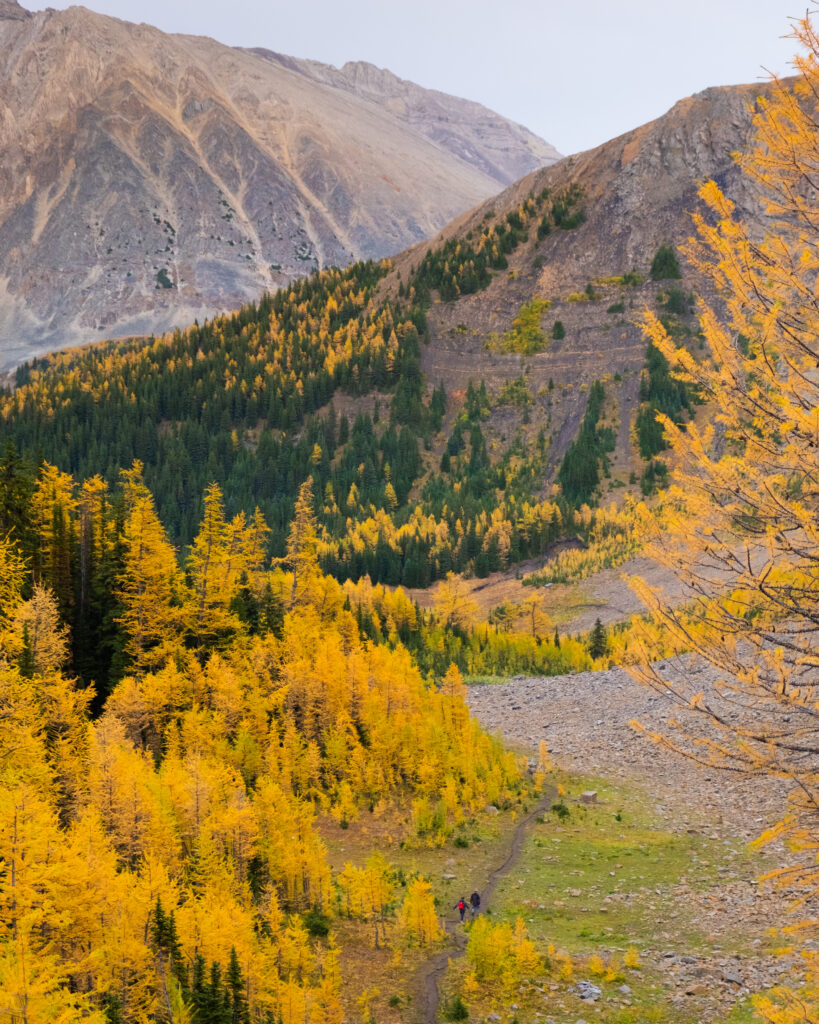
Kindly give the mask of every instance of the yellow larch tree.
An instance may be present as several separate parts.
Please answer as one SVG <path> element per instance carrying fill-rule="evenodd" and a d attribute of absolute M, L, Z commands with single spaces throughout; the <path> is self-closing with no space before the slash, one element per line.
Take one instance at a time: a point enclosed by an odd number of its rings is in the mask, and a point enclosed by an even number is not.
<path fill-rule="evenodd" d="M 128 637 L 126 647 L 138 675 L 163 664 L 179 649 L 182 637 L 182 603 L 184 585 L 174 551 L 157 516 L 153 499 L 141 480 L 141 466 L 136 463 L 134 469 L 124 474 L 127 509 L 123 538 L 125 553 L 123 570 L 119 578 L 118 596 L 124 610 L 118 619 Z"/>
<path fill-rule="evenodd" d="M 21 1024 L 37 1024 L 51 1020 L 59 1024 L 105 1024 L 108 1018 L 103 1011 L 92 1007 L 90 995 L 73 992 L 62 975 L 59 960 L 56 956 L 45 956 L 35 951 L 26 936 L 15 940 L 0 940 L 0 1017 Z"/>
<path fill-rule="evenodd" d="M 250 583 L 261 567 L 265 538 L 268 531 L 258 511 L 249 524 L 243 512 L 230 521 L 226 519 L 221 488 L 214 482 L 206 491 L 202 524 L 191 548 L 187 563 L 191 589 L 188 614 L 191 632 L 202 655 L 215 646 L 225 648 L 241 629 L 241 623 L 231 608 L 231 603 L 243 582 Z"/>
<path fill-rule="evenodd" d="M 284 560 L 293 574 L 292 585 L 289 604 L 292 609 L 296 604 L 309 602 L 312 590 L 320 575 L 317 558 L 318 528 L 314 510 L 313 485 L 311 476 L 300 487 L 287 542 L 287 554 Z"/>
<path fill-rule="evenodd" d="M 439 583 L 435 591 L 433 600 L 435 610 L 445 625 L 450 628 L 468 628 L 474 620 L 477 613 L 477 604 L 469 595 L 469 587 L 463 578 L 450 571 L 444 580 Z"/>
<path fill-rule="evenodd" d="M 440 940 L 444 935 L 438 920 L 431 885 L 424 878 L 417 877 L 410 882 L 400 912 L 399 921 L 402 932 L 410 942 L 423 946 L 432 944 Z"/>
<path fill-rule="evenodd" d="M 70 544 L 69 539 L 73 526 L 73 516 L 77 506 L 73 477 L 44 462 L 40 471 L 31 504 L 32 520 L 39 541 L 33 567 L 35 579 L 44 582 L 57 592 L 61 600 L 66 599 L 70 589 Z"/>
<path fill-rule="evenodd" d="M 9 649 L 28 664 L 27 674 L 44 674 L 63 665 L 68 658 L 68 629 L 61 624 L 57 603 L 52 590 L 35 582 L 31 598 L 21 603 L 15 610 L 8 641 Z"/>
<path fill-rule="evenodd" d="M 772 832 L 803 851 L 804 866 L 787 872 L 786 879 L 816 890 L 819 837 L 819 521 L 819 211 L 816 200 L 816 168 L 819 163 L 819 40 L 808 19 L 799 23 L 795 35 L 805 48 L 794 64 L 800 74 L 795 86 L 776 81 L 769 95 L 757 100 L 755 147 L 738 159 L 747 183 L 771 229 L 762 242 L 736 217 L 734 207 L 713 181 L 699 190 L 707 210 L 694 216 L 697 233 L 687 252 L 718 294 L 719 308 L 700 299 L 700 321 L 711 357 L 698 362 L 686 349 L 677 347 L 655 316 L 647 315 L 646 333 L 678 374 L 710 404 L 716 426 L 663 422 L 676 464 L 664 526 L 646 516 L 644 526 L 653 558 L 677 573 L 684 586 L 687 605 L 677 610 L 641 580 L 634 585 L 660 624 L 684 647 L 715 667 L 719 680 L 714 691 L 699 693 L 694 676 L 675 685 L 650 666 L 638 675 L 664 691 L 672 688 L 679 706 L 690 709 L 676 738 L 654 737 L 717 767 L 778 777 L 791 783 L 791 795 L 780 825 Z M 791 1021 L 786 1000 L 759 1004 L 768 1021 Z M 715 739 L 709 743 L 697 735 L 696 719 L 705 719 Z M 819 1021 L 819 1009 L 802 1006 L 798 1020 Z"/>
<path fill-rule="evenodd" d="M 6 639 L 5 632 L 9 625 L 14 612 L 22 599 L 22 591 L 27 573 L 26 561 L 20 555 L 19 550 L 10 536 L 0 537 L 0 653 L 4 653 Z"/>

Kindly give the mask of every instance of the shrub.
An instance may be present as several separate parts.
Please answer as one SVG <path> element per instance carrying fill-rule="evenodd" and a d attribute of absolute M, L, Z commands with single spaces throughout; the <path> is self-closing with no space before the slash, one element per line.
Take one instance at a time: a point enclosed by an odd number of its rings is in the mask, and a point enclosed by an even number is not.
<path fill-rule="evenodd" d="M 547 341 L 541 327 L 541 317 L 551 304 L 548 300 L 536 299 L 522 306 L 518 314 L 514 319 L 511 330 L 505 332 L 499 341 L 490 343 L 489 348 L 496 351 L 505 352 L 513 352 L 525 355 L 537 354 L 545 349 Z"/>
<path fill-rule="evenodd" d="M 466 956 L 478 984 L 489 985 L 509 993 L 524 980 L 542 972 L 544 965 L 543 957 L 538 953 L 528 935 L 523 921 L 518 918 L 514 927 L 508 922 L 494 924 L 482 915 L 470 927 Z"/>
<path fill-rule="evenodd" d="M 303 921 L 306 929 L 311 936 L 318 937 L 323 937 L 328 935 L 330 926 L 328 918 L 317 908 L 312 908 L 303 915 Z"/>
<path fill-rule="evenodd" d="M 660 298 L 660 302 L 665 310 L 671 314 L 686 316 L 690 311 L 691 299 L 682 288 L 671 286 Z"/>
<path fill-rule="evenodd" d="M 642 966 L 639 957 L 638 951 L 635 946 L 630 946 L 627 950 L 623 958 L 624 965 L 628 968 L 634 970 L 638 969 Z"/>
<path fill-rule="evenodd" d="M 653 281 L 669 279 L 681 279 L 681 275 L 680 268 L 673 248 L 669 244 L 664 244 L 659 247 L 652 262 L 650 274 Z"/>
<path fill-rule="evenodd" d="M 443 1004 L 441 1012 L 444 1020 L 450 1022 L 466 1021 L 469 1017 L 469 1012 L 460 995 L 456 994 Z"/>

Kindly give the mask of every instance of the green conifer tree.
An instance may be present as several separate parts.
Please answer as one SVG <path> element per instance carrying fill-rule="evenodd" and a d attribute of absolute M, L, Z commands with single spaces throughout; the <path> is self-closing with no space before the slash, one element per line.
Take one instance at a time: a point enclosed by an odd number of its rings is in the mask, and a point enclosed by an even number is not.
<path fill-rule="evenodd" d="M 588 649 L 590 655 L 594 660 L 602 657 L 608 652 L 608 633 L 598 617 L 591 633 Z"/>

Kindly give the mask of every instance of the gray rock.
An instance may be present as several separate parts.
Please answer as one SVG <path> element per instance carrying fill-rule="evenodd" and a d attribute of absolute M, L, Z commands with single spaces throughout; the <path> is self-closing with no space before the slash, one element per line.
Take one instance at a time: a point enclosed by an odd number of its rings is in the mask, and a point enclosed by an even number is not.
<path fill-rule="evenodd" d="M 558 152 L 527 130 L 474 103 L 423 88 L 364 62 L 350 62 L 342 68 L 150 30 L 76 7 L 31 15 L 12 0 L 0 0 L 0 370 L 38 351 L 127 334 L 154 333 L 235 307 L 318 268 L 391 255 L 434 235 L 452 219 L 533 170 L 556 162 Z"/>
<path fill-rule="evenodd" d="M 581 980 L 571 987 L 569 991 L 575 993 L 583 1000 L 593 1002 L 598 1000 L 602 994 L 602 989 L 587 980 Z"/>

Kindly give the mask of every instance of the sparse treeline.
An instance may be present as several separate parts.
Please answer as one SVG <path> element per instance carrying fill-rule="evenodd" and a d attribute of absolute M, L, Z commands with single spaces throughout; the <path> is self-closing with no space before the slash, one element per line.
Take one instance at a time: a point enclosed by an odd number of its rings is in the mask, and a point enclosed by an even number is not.
<path fill-rule="evenodd" d="M 561 636 L 537 605 L 538 598 L 519 611 L 518 629 L 507 630 L 495 624 L 476 623 L 473 605 L 461 581 L 452 576 L 438 587 L 433 609 L 426 611 L 418 608 L 400 588 L 393 591 L 381 585 L 373 585 L 366 579 L 344 585 L 348 603 L 355 616 L 362 634 L 377 642 L 399 642 L 409 650 L 420 667 L 429 674 L 439 676 L 452 664 L 469 676 L 499 676 L 519 674 L 552 675 L 581 671 L 593 666 L 587 648 L 578 640 Z"/>
<path fill-rule="evenodd" d="M 529 230 L 535 228 L 538 243 L 555 228 L 570 230 L 585 222 L 585 211 L 582 205 L 583 193 L 579 185 L 574 184 L 555 193 L 546 188 L 537 194 L 531 194 L 501 220 L 490 224 L 492 213 L 487 213 L 484 225 L 478 230 L 467 232 L 463 238 L 451 238 L 436 250 L 428 250 L 406 285 L 401 285 L 399 296 L 426 305 L 434 289 L 444 301 L 456 300 L 460 295 L 475 293 L 487 287 L 492 279 L 491 271 L 505 270 L 508 266 L 507 256 L 529 239 Z"/>
<path fill-rule="evenodd" d="M 414 842 L 440 841 L 456 824 L 488 803 L 504 804 L 520 790 L 518 764 L 469 717 L 457 668 L 446 672 L 439 688 L 425 682 L 406 649 L 364 639 L 343 588 L 318 568 L 309 484 L 300 490 L 282 564 L 271 571 L 261 556 L 265 526 L 259 516 L 226 518 L 218 486 L 207 491 L 203 521 L 184 565 L 180 567 L 137 466 L 124 474 L 119 496 L 111 502 L 101 481 L 86 483 L 77 499 L 86 583 L 97 589 L 125 671 L 92 720 L 90 690 L 78 688 L 62 670 L 75 639 L 67 636 L 52 587 L 62 580 L 60 507 L 53 495 L 68 501 L 68 478 L 50 469 L 33 503 L 32 516 L 51 510 L 51 526 L 31 524 L 38 560 L 29 566 L 13 540 L 0 536 L 0 864 L 0 1004 L 15 1018 L 64 1022 L 223 1021 L 336 1024 L 343 1019 L 338 954 L 332 941 L 314 940 L 339 913 L 356 919 L 382 943 L 426 943 L 439 934 L 431 890 L 421 879 L 401 887 L 383 856 L 333 875 L 313 819 L 326 812 L 350 828 L 360 815 L 401 800 L 411 807 L 403 834 Z"/>

